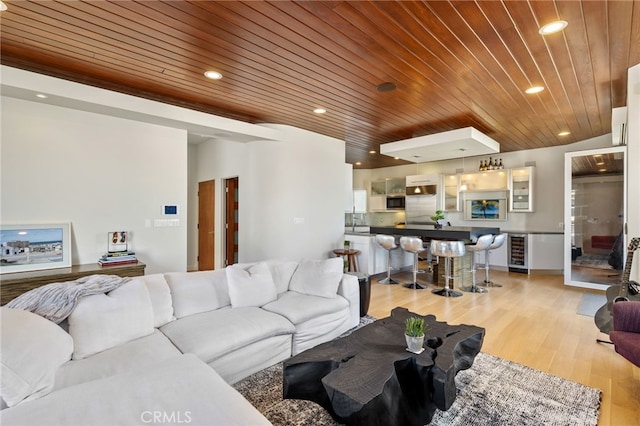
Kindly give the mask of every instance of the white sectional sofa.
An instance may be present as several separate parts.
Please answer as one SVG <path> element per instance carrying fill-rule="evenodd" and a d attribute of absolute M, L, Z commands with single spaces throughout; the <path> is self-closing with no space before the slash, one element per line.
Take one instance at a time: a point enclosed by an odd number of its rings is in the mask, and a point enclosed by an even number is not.
<path fill-rule="evenodd" d="M 30 312 L 2 307 L 1 387 L 3 409 L 0 413 L 0 424 L 5 425 L 88 425 L 174 424 L 181 423 L 215 425 L 268 424 L 267 420 L 229 385 L 234 382 L 318 344 L 333 339 L 359 323 L 359 285 L 356 277 L 342 274 L 342 260 L 337 258 L 317 261 L 271 261 L 232 266 L 214 271 L 156 274 L 135 278 L 109 293 L 82 297 L 64 324 L 59 325 Z"/>

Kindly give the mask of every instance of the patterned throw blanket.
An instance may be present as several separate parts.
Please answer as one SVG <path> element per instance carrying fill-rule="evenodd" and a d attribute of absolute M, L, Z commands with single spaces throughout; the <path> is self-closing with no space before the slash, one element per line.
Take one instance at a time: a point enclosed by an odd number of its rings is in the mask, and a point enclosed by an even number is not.
<path fill-rule="evenodd" d="M 25 310 L 35 313 L 58 324 L 68 317 L 75 307 L 81 297 L 109 292 L 128 282 L 131 278 L 112 275 L 101 275 L 97 274 L 84 277 L 71 281 L 48 284 L 31 290 L 12 300 L 5 306 L 9 308 Z"/>

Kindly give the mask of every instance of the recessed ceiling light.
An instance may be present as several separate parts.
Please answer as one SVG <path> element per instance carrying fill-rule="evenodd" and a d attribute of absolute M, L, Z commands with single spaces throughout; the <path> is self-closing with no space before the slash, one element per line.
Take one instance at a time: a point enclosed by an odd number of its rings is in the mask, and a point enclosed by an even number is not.
<path fill-rule="evenodd" d="M 44 94 L 39 94 L 41 93 L 37 94 L 36 93 L 36 97 L 43 99 L 49 98 L 48 97 L 48 96 Z"/>
<path fill-rule="evenodd" d="M 358 166 L 362 164 L 361 162 L 356 162 L 355 164 Z"/>
<path fill-rule="evenodd" d="M 370 150 L 369 152 L 370 154 L 374 154 L 377 152 L 374 150 Z"/>
<path fill-rule="evenodd" d="M 8 9 L 6 4 L 4 2 L 0 1 L 0 11 L 6 11 Z"/>
<path fill-rule="evenodd" d="M 606 168 L 602 168 L 602 169 L 597 170 L 600 172 L 605 172 L 608 170 Z"/>
<path fill-rule="evenodd" d="M 399 160 L 401 158 L 399 157 L 394 157 L 395 160 Z"/>
<path fill-rule="evenodd" d="M 204 74 L 207 78 L 215 80 L 218 80 L 222 78 L 222 74 L 220 72 L 214 71 L 206 71 Z"/>
<path fill-rule="evenodd" d="M 533 94 L 538 93 L 544 90 L 544 87 L 542 86 L 533 86 L 525 90 L 525 93 L 529 94 Z"/>
<path fill-rule="evenodd" d="M 326 109 L 319 107 L 321 108 L 317 108 L 312 111 L 316 114 L 323 114 L 327 112 Z"/>
<path fill-rule="evenodd" d="M 567 131 L 563 131 L 559 133 L 558 132 L 558 136 L 567 136 L 571 134 L 571 132 Z"/>
<path fill-rule="evenodd" d="M 563 29 L 567 27 L 568 23 L 568 22 L 563 20 L 559 20 L 547 24 L 543 26 L 539 29 L 539 33 L 542 35 L 547 35 L 555 33 L 563 30 Z"/>

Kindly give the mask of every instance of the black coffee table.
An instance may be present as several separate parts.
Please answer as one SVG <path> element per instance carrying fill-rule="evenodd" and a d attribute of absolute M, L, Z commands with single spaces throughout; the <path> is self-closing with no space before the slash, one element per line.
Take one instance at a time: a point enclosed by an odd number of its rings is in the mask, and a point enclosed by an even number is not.
<path fill-rule="evenodd" d="M 429 423 L 436 409 L 447 410 L 456 398 L 455 376 L 458 371 L 470 368 L 482 345 L 485 329 L 468 325 L 451 325 L 436 321 L 434 315 L 420 316 L 402 308 L 394 308 L 390 317 L 379 320 L 355 331 L 348 336 L 322 344 L 295 356 L 284 362 L 283 377 L 284 399 L 303 399 L 316 402 L 326 409 L 336 421 L 350 425 L 423 425 Z M 419 355 L 407 351 L 404 333 L 404 321 L 411 316 L 423 317 L 428 326 L 426 333 L 425 350 Z"/>

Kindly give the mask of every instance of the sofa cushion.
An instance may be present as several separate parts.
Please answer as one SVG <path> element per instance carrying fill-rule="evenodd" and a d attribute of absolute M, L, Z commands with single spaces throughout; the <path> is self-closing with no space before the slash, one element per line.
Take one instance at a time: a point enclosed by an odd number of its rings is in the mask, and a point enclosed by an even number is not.
<path fill-rule="evenodd" d="M 263 309 L 283 316 L 295 325 L 297 325 L 314 318 L 323 316 L 332 313 L 344 311 L 344 309 L 348 309 L 349 305 L 348 301 L 342 297 L 329 298 L 309 295 L 291 291 L 279 295 L 278 300 L 270 303 L 263 306 Z"/>
<path fill-rule="evenodd" d="M 280 294 L 289 290 L 291 279 L 298 266 L 298 262 L 286 260 L 272 259 L 265 262 L 268 266 L 277 289 L 277 293 Z M 243 263 L 238 265 L 246 269 L 249 266 L 257 264 L 258 263 Z"/>
<path fill-rule="evenodd" d="M 2 307 L 0 313 L 2 337 L 0 341 L 1 354 L 0 367 L 0 395 L 9 408 L 22 402 L 38 398 L 49 393 L 53 389 L 56 370 L 64 363 L 70 359 L 73 351 L 73 341 L 70 335 L 57 325 L 46 319 L 30 312 Z"/>
<path fill-rule="evenodd" d="M 173 302 L 174 314 L 176 318 L 181 318 L 187 316 L 217 309 L 230 305 L 225 268 L 212 271 L 184 272 L 164 274 L 170 289 Z"/>
<path fill-rule="evenodd" d="M 337 290 L 343 274 L 343 262 L 341 257 L 322 260 L 302 260 L 292 277 L 289 289 L 300 293 L 328 298 L 335 298 L 337 295 Z"/>
<path fill-rule="evenodd" d="M 70 386 L 122 373 L 136 371 L 154 363 L 182 354 L 160 330 L 155 330 L 152 334 L 131 341 L 121 345 L 114 347 L 80 360 L 72 360 L 65 363 L 57 370 L 55 377 L 54 391 Z"/>
<path fill-rule="evenodd" d="M 234 389 L 227 384 L 215 371 L 193 355 L 186 354 L 146 366 L 138 370 L 62 389 L 36 401 L 3 410 L 0 415 L 3 426 L 16 425 L 148 425 L 158 424 L 209 425 L 270 425 L 267 419 Z"/>
<path fill-rule="evenodd" d="M 226 268 L 226 273 L 231 304 L 233 308 L 250 306 L 259 307 L 277 299 L 277 290 L 269 268 L 266 263 L 258 263 L 245 267 L 238 265 L 231 265 Z"/>
<path fill-rule="evenodd" d="M 149 275 L 145 275 L 135 279 L 142 279 L 147 287 L 151 301 L 154 317 L 154 327 L 159 327 L 176 318 L 173 315 L 173 307 L 170 289 L 165 279 L 163 274 L 153 274 Z"/>
<path fill-rule="evenodd" d="M 154 317 L 150 297 L 145 284 L 142 280 L 133 280 L 108 293 L 88 296 L 80 299 L 76 307 L 68 318 L 69 326 L 69 333 L 73 337 L 74 343 L 73 359 L 81 359 L 140 337 L 151 334 L 154 330 Z"/>
<path fill-rule="evenodd" d="M 298 262 L 282 260 L 270 260 L 266 262 L 270 270 L 277 289 L 277 293 L 280 294 L 288 291 L 291 279 L 298 266 Z"/>
<path fill-rule="evenodd" d="M 283 317 L 260 308 L 250 307 L 228 309 L 220 309 L 189 316 L 167 324 L 159 329 L 184 353 L 194 353 L 205 362 L 209 362 L 223 355 L 271 336 L 291 334 L 295 331 L 293 324 Z"/>

